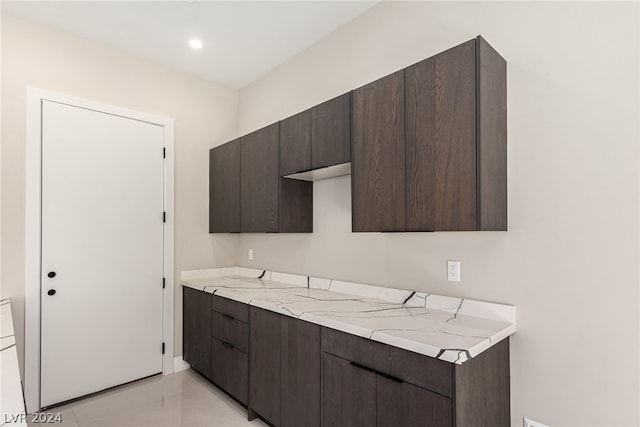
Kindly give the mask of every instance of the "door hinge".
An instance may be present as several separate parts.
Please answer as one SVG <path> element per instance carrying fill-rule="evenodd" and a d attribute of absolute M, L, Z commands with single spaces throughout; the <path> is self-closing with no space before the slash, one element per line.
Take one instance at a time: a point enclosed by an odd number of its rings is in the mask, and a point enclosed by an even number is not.
<path fill-rule="evenodd" d="M 163 158 L 166 158 L 166 149 L 167 148 L 163 147 Z"/>
<path fill-rule="evenodd" d="M 162 354 L 165 354 L 165 344 L 163 341 L 162 346 Z"/>
<path fill-rule="evenodd" d="M 166 283 L 166 280 L 164 276 L 162 280 L 162 286 L 164 290 L 166 286 L 166 285 L 165 281 Z"/>
<path fill-rule="evenodd" d="M 163 223 L 166 223 L 166 212 L 163 211 Z"/>

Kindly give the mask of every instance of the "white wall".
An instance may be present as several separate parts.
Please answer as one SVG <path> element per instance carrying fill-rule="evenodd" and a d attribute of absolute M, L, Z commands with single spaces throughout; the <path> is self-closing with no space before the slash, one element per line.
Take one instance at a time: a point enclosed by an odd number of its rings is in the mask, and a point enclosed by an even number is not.
<path fill-rule="evenodd" d="M 514 2 L 384 2 L 240 92 L 239 129 L 242 134 L 295 113 L 481 34 L 508 60 L 509 232 L 461 233 L 351 234 L 349 178 L 340 178 L 314 183 L 314 233 L 310 235 L 241 235 L 238 259 L 242 265 L 406 288 L 514 304 L 517 308 L 519 330 L 512 338 L 512 425 L 520 426 L 523 415 L 554 426 L 603 426 L 640 425 L 639 412 L 639 197 L 638 102 L 639 44 L 638 3 Z M 462 260 L 462 283 L 446 283 L 445 268 L 447 258 Z M 247 248 L 254 248 L 254 261 L 246 261 Z"/>
<path fill-rule="evenodd" d="M 19 355 L 22 364 L 23 359 L 24 301 L 24 236 L 26 89 L 29 85 L 118 106 L 173 118 L 175 126 L 175 262 L 176 284 L 181 270 L 231 265 L 236 262 L 237 236 L 209 236 L 208 231 L 208 149 L 235 136 L 237 129 L 237 91 L 131 56 L 76 37 L 4 14 L 2 18 L 2 167 L 2 272 L 1 281 L 3 297 L 12 296 Z M 175 355 L 182 353 L 182 307 L 181 287 L 175 286 Z"/>

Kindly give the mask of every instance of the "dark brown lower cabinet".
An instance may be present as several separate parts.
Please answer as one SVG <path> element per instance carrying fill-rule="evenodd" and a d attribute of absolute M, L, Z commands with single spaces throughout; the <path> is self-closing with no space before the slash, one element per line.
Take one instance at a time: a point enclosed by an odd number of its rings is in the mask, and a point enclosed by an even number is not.
<path fill-rule="evenodd" d="M 322 426 L 327 427 L 367 427 L 376 426 L 376 375 L 373 371 L 327 353 L 322 353 L 323 384 L 322 415 Z"/>
<path fill-rule="evenodd" d="M 212 341 L 212 381 L 229 394 L 245 405 L 247 404 L 248 390 L 248 355 L 227 342 L 223 342 L 213 338 Z"/>
<path fill-rule="evenodd" d="M 248 404 L 248 372 L 249 328 L 248 324 L 249 316 L 248 305 L 217 296 L 212 294 L 211 332 L 212 374 L 211 378 L 214 383 L 244 405 Z"/>
<path fill-rule="evenodd" d="M 183 287 L 183 359 L 195 370 L 207 378 L 211 380 L 211 370 L 212 366 L 211 351 L 211 319 L 212 295 L 192 288 Z"/>
<path fill-rule="evenodd" d="M 510 425 L 509 386 L 509 339 L 504 340 L 461 365 L 457 365 L 327 328 L 323 328 L 321 337 L 322 349 L 322 427 L 345 426 L 408 427 L 419 426 L 442 427 L 506 427 Z"/>
<path fill-rule="evenodd" d="M 336 426 L 418 427 L 429 426 L 429 427 L 452 426 L 452 407 L 450 399 L 398 379 L 388 377 L 362 365 L 342 359 L 324 352 L 322 356 L 323 368 L 323 407 L 322 426 Z"/>
<path fill-rule="evenodd" d="M 250 307 L 250 394 L 249 402 L 250 418 L 254 415 L 258 415 L 275 426 L 290 427 L 316 427 L 320 425 L 320 326 L 281 315 L 262 309 Z"/>
<path fill-rule="evenodd" d="M 281 316 L 281 408 L 281 427 L 320 427 L 320 405 L 321 375 L 320 326 L 315 324 L 284 316 Z"/>
<path fill-rule="evenodd" d="M 451 399 L 403 381 L 386 377 L 382 375 L 376 375 L 376 427 L 395 427 L 399 426 L 408 427 L 448 427 L 452 426 L 452 410 Z"/>
<path fill-rule="evenodd" d="M 266 310 L 250 307 L 250 375 L 249 406 L 250 410 L 255 412 L 272 424 L 278 426 L 280 425 L 280 340 L 281 335 L 280 328 L 280 315 Z"/>
<path fill-rule="evenodd" d="M 507 427 L 510 423 L 509 339 L 504 340 L 461 365 L 454 364 L 300 320 L 189 288 L 183 288 L 184 314 L 184 358 L 193 368 L 248 408 L 250 419 L 259 416 L 275 427 L 412 427 L 416 426 L 441 427 Z"/>

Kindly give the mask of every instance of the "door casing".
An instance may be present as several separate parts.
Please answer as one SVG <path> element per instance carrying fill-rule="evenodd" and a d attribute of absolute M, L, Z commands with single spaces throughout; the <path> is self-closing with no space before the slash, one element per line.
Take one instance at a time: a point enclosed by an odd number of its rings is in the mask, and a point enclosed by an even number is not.
<path fill-rule="evenodd" d="M 166 154 L 164 165 L 164 209 L 166 216 L 164 239 L 164 276 L 166 280 L 166 287 L 163 298 L 163 341 L 165 345 L 165 352 L 163 356 L 163 374 L 171 374 L 174 370 L 173 342 L 174 266 L 174 125 L 172 119 L 114 106 L 33 87 L 27 87 L 26 179 L 25 216 L 25 315 L 24 388 L 26 408 L 29 414 L 41 410 L 40 399 L 40 344 L 41 276 L 41 193 L 42 165 L 41 161 L 42 149 L 41 141 L 42 101 L 47 100 L 138 120 L 158 125 L 164 127 L 164 143 Z"/>

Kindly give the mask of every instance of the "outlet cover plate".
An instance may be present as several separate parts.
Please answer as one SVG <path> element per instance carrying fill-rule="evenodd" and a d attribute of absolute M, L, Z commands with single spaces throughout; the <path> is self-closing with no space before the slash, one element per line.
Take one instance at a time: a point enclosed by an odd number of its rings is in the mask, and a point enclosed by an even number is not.
<path fill-rule="evenodd" d="M 450 260 L 448 261 L 447 262 L 447 280 L 450 281 L 460 282 L 460 269 L 461 265 L 460 261 L 454 261 Z"/>

